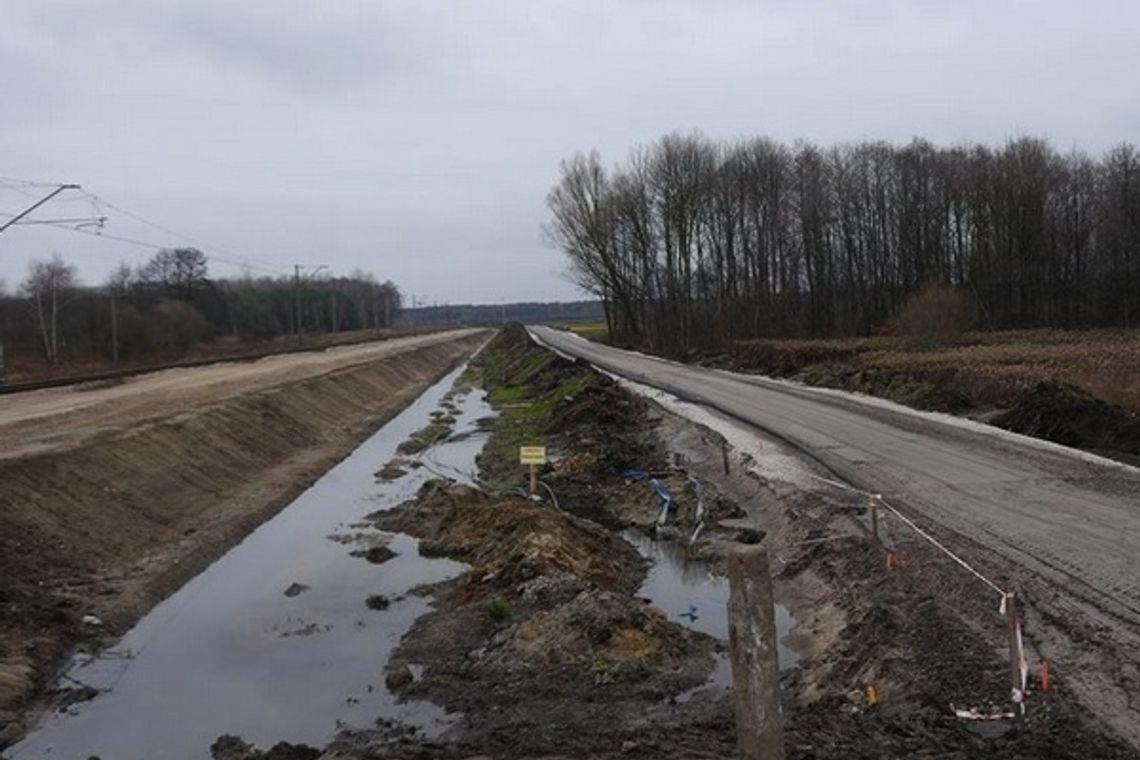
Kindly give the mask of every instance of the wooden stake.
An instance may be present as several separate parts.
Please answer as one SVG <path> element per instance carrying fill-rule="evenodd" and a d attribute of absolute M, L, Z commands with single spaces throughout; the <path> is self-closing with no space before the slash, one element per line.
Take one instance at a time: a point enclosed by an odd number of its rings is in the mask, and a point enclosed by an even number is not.
<path fill-rule="evenodd" d="M 1010 678 L 1011 698 L 1015 719 L 1019 720 L 1024 714 L 1024 700 L 1025 696 L 1022 689 L 1020 665 L 1021 655 L 1018 633 L 1018 622 L 1016 606 L 1016 594 L 1011 591 L 1005 595 L 1005 605 L 1007 620 L 1009 657 L 1010 663 Z M 1016 698 L 1020 694 L 1020 701 Z"/>
<path fill-rule="evenodd" d="M 871 495 L 869 498 L 869 506 L 871 517 L 873 539 L 877 548 L 881 547 L 879 527 L 879 517 L 878 504 L 880 497 L 877 495 Z"/>
<path fill-rule="evenodd" d="M 744 547 L 728 554 L 727 571 L 729 581 L 728 620 L 729 643 L 735 698 L 735 709 L 739 753 L 744 760 L 784 760 L 783 730 L 780 700 L 775 615 L 767 552 L 758 547 Z"/>
<path fill-rule="evenodd" d="M 529 476 L 530 480 L 529 484 L 531 496 L 537 494 L 537 468 L 535 464 L 529 464 Z"/>
<path fill-rule="evenodd" d="M 730 475 L 730 466 L 729 447 L 726 440 L 722 440 L 722 454 L 724 475 Z"/>

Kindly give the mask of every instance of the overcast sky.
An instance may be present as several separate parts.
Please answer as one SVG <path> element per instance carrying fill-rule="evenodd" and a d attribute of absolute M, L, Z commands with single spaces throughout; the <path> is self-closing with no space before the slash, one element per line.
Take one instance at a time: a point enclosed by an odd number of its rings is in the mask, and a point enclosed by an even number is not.
<path fill-rule="evenodd" d="M 545 194 L 556 179 L 558 161 L 594 147 L 611 163 L 667 132 L 698 130 L 715 139 L 764 134 L 832 143 L 864 138 L 998 141 L 1024 134 L 1047 137 L 1063 150 L 1076 145 L 1096 153 L 1120 141 L 1140 142 L 1140 4 L 1133 2 L 955 2 L 665 1 L 492 2 L 224 0 L 217 2 L 4 0 L 0 13 L 0 176 L 78 183 L 114 204 L 186 235 L 274 269 L 323 263 L 344 274 L 357 266 L 439 303 L 571 299 L 581 295 L 562 278 L 562 257 L 541 242 Z M 147 249 L 40 226 L 19 226 L 0 234 L 0 275 L 12 289 L 24 277 L 28 260 L 58 251 L 78 266 L 86 283 L 100 283 L 116 261 L 145 261 Z M 169 246 L 182 241 L 109 210 L 105 232 Z M 12 213 L 30 202 L 35 189 L 0 182 L 0 212 Z M 38 213 L 40 219 L 91 215 L 89 201 L 60 199 Z M 232 275 L 236 268 L 216 261 L 211 272 Z"/>

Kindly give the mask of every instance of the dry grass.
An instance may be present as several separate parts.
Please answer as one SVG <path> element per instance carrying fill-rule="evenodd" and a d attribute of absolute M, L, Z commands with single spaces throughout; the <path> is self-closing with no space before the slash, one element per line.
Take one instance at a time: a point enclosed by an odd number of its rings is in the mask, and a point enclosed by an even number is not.
<path fill-rule="evenodd" d="M 898 373 L 936 384 L 952 383 L 982 403 L 1004 405 L 1035 384 L 1049 381 L 1072 385 L 1102 400 L 1140 413 L 1140 331 L 1106 330 L 1084 331 L 1033 330 L 966 334 L 953 345 L 924 350 L 916 348 L 904 338 L 880 337 L 841 340 L 793 341 L 747 341 L 738 343 L 733 351 L 737 362 L 747 367 L 785 375 L 819 364 L 846 364 L 862 369 Z"/>

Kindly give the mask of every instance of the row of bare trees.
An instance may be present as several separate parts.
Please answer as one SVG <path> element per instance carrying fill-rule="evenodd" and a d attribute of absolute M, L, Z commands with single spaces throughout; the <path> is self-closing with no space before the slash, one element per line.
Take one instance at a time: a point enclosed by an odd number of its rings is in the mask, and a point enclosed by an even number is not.
<path fill-rule="evenodd" d="M 357 270 L 347 277 L 333 276 L 302 281 L 286 276 L 275 278 L 246 276 L 228 279 L 209 277 L 208 258 L 195 248 L 161 250 L 141 266 L 118 265 L 100 286 L 83 286 L 75 268 L 58 254 L 29 263 L 28 274 L 14 295 L 0 293 L 0 343 L 6 351 L 8 362 L 37 356 L 54 365 L 70 359 L 87 362 L 133 360 L 182 354 L 204 339 L 268 339 L 287 334 L 390 328 L 398 317 L 402 301 L 399 289 L 390 281 L 379 283 L 373 275 Z"/>
<path fill-rule="evenodd" d="M 634 151 L 626 163 L 609 170 L 595 152 L 562 162 L 560 180 L 547 197 L 552 220 L 545 229 L 549 240 L 567 254 L 575 281 L 604 300 L 612 335 L 665 350 L 678 350 L 750 336 L 832 336 L 870 333 L 886 324 L 913 293 L 930 284 L 955 286 L 975 303 L 982 328 L 1132 326 L 1140 322 L 1140 153 L 1126 143 L 1097 158 L 1078 151 L 1060 154 L 1040 139 L 1015 139 L 996 149 L 982 145 L 939 147 L 918 139 L 904 146 L 871 141 L 826 148 L 800 141 L 791 146 L 766 138 L 727 144 L 675 133 Z"/>

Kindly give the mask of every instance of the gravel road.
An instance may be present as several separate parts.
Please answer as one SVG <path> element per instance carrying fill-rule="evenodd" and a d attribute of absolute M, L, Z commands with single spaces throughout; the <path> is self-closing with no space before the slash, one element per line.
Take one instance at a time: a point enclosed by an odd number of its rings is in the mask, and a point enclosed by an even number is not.
<path fill-rule="evenodd" d="M 1003 588 L 1015 589 L 1026 602 L 1027 629 L 1040 653 L 1066 665 L 1074 692 L 1126 739 L 1140 747 L 1140 704 L 1135 703 L 1140 672 L 1140 469 L 951 417 L 918 412 L 875 399 L 759 377 L 685 365 L 592 343 L 566 332 L 536 326 L 531 334 L 555 350 L 586 360 L 603 369 L 712 407 L 779 437 L 808 454 L 849 484 L 878 493 L 946 540 Z M 964 573 L 962 583 L 978 583 L 978 594 L 998 594 Z"/>

